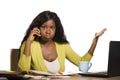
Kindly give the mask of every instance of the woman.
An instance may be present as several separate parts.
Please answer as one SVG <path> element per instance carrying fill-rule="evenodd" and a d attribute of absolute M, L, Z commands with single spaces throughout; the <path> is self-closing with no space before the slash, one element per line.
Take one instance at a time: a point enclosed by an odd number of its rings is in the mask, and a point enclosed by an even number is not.
<path fill-rule="evenodd" d="M 73 50 L 72 49 L 64 33 L 63 27 L 59 18 L 56 13 L 49 11 L 45 11 L 41 13 L 32 21 L 32 22 L 29 27 L 23 40 L 21 44 L 20 51 L 20 57 L 18 65 L 20 70 L 23 71 L 28 71 L 32 69 L 40 71 L 50 72 L 54 73 L 59 72 L 64 72 L 65 68 L 65 58 L 67 59 L 74 64 L 78 66 L 78 62 L 82 60 L 89 61 L 91 60 L 92 56 L 94 51 L 99 37 L 104 33 L 106 29 L 103 29 L 101 32 L 97 33 L 96 33 L 91 46 L 87 53 L 83 56 L 82 57 L 80 56 Z"/>

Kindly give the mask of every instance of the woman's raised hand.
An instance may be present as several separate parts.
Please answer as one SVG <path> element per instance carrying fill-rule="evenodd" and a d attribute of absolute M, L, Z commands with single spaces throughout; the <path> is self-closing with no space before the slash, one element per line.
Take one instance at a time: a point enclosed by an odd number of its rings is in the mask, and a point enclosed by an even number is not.
<path fill-rule="evenodd" d="M 96 39 L 97 38 L 101 36 L 107 29 L 105 28 L 103 29 L 99 32 L 95 34 Z"/>

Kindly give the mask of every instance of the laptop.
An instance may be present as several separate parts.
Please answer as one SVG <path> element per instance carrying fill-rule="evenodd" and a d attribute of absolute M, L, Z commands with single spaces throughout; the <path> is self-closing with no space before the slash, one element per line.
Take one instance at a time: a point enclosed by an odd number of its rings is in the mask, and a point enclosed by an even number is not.
<path fill-rule="evenodd" d="M 106 72 L 94 72 L 80 73 L 78 74 L 85 76 L 98 77 L 109 77 L 120 76 L 120 41 L 110 41 L 109 46 L 109 50 L 108 63 L 108 67 L 106 68 L 108 68 Z"/>

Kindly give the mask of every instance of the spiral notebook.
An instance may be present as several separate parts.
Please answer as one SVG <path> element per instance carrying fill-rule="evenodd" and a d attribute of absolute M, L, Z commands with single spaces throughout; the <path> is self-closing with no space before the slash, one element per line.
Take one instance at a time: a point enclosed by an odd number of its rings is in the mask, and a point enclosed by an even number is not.
<path fill-rule="evenodd" d="M 120 76 L 120 41 L 110 41 L 109 46 L 109 50 L 108 63 L 107 71 L 101 72 L 94 72 L 80 73 L 80 75 L 88 76 L 101 77 L 107 77 Z"/>

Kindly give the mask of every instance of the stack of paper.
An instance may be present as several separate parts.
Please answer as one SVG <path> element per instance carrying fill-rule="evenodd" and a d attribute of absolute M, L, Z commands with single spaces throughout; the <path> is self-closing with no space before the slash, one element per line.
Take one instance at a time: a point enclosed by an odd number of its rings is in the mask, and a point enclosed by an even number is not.
<path fill-rule="evenodd" d="M 78 73 L 70 73 L 66 72 L 54 73 L 45 72 L 33 70 L 30 70 L 29 73 L 31 73 L 24 76 L 26 77 L 28 77 L 36 79 L 48 78 L 45 80 L 48 80 L 52 78 L 71 78 L 72 74 L 73 75 Z"/>

